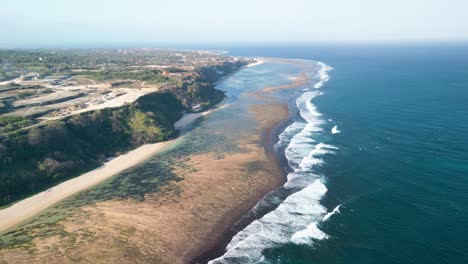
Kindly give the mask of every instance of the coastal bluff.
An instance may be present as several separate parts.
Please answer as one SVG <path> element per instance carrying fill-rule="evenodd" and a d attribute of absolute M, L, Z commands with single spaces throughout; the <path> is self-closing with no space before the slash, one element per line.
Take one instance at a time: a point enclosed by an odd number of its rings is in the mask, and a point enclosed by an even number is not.
<path fill-rule="evenodd" d="M 46 189 L 59 183 L 77 176 L 100 166 L 108 159 L 119 155 L 144 144 L 160 142 L 174 138 L 179 134 L 173 125 L 181 117 L 183 112 L 197 112 L 205 110 L 219 103 L 225 96 L 223 91 L 215 89 L 215 83 L 224 77 L 235 72 L 249 62 L 242 60 L 225 62 L 220 64 L 201 67 L 197 70 L 194 78 L 143 96 L 134 102 L 119 107 L 102 109 L 74 115 L 58 120 L 52 120 L 37 126 L 0 135 L 0 206 L 4 206 Z"/>

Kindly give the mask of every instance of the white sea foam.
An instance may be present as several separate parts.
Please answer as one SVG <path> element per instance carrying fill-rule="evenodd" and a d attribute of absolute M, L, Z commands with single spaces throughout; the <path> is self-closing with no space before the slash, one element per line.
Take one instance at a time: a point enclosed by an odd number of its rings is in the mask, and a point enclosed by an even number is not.
<path fill-rule="evenodd" d="M 324 216 L 322 221 L 324 222 L 326 221 L 332 216 L 341 212 L 340 211 L 341 204 L 337 206 L 332 210 L 332 211 L 328 213 Z"/>
<path fill-rule="evenodd" d="M 314 167 L 323 164 L 322 156 L 334 153 L 337 148 L 331 145 L 319 142 L 314 139 L 315 134 L 323 130 L 322 125 L 325 123 L 312 101 L 315 97 L 320 96 L 321 92 L 307 90 L 295 101 L 302 120 L 297 120 L 290 125 L 280 134 L 278 143 L 274 146 L 276 150 L 283 148 L 289 165 L 293 171 L 287 175 L 287 180 L 284 187 L 295 192 L 289 196 L 275 209 L 249 225 L 233 237 L 227 248 L 227 252 L 220 258 L 210 261 L 211 264 L 226 263 L 255 263 L 265 258 L 261 252 L 265 249 L 292 242 L 298 244 L 312 244 L 314 240 L 325 239 L 329 237 L 318 226 L 327 215 L 327 209 L 321 205 L 320 201 L 327 191 L 323 176 L 314 172 Z M 320 88 L 329 80 L 328 71 L 333 69 L 326 64 L 318 63 L 320 69 L 316 75 L 318 80 L 313 88 Z"/>
<path fill-rule="evenodd" d="M 322 131 L 321 125 L 325 123 L 320 118 L 320 114 L 311 102 L 311 100 L 319 94 L 316 92 L 307 92 L 298 98 L 296 104 L 300 112 L 300 115 L 305 121 L 296 121 L 285 130 L 285 133 L 281 133 L 279 144 L 283 144 L 288 141 L 284 138 L 290 138 L 287 146 L 285 150 L 285 154 L 292 169 L 297 169 L 304 157 L 308 156 L 309 153 L 316 143 L 314 139 L 311 136 L 316 132 Z M 295 134 L 291 134 L 291 132 L 295 132 Z"/>
<path fill-rule="evenodd" d="M 291 237 L 291 241 L 296 244 L 309 244 L 314 239 L 320 240 L 328 238 L 328 235 L 326 234 L 317 227 L 317 222 L 313 222 L 305 229 L 297 232 Z"/>
<path fill-rule="evenodd" d="M 222 263 L 252 263 L 262 259 L 262 251 L 267 248 L 281 245 L 290 242 L 295 233 L 308 228 L 309 223 L 314 223 L 320 221 L 327 210 L 318 202 L 327 190 L 321 180 L 316 180 L 314 183 L 288 197 L 273 211 L 267 214 L 260 219 L 253 222 L 243 230 L 236 235 L 227 246 L 227 252 L 221 257 L 209 262 L 213 264 Z M 319 234 L 316 238 L 320 238 Z"/>
<path fill-rule="evenodd" d="M 338 126 L 335 125 L 331 130 L 332 135 L 333 134 L 336 134 L 341 132 L 342 131 L 338 130 Z"/>
<path fill-rule="evenodd" d="M 338 148 L 331 145 L 326 144 L 322 143 L 319 143 L 312 149 L 306 157 L 304 157 L 299 165 L 299 169 L 303 171 L 311 170 L 315 165 L 319 165 L 323 163 L 323 160 L 322 160 L 316 157 L 319 156 L 327 154 L 334 154 L 333 150 Z"/>
<path fill-rule="evenodd" d="M 277 143 L 274 145 L 274 149 L 278 151 L 278 148 L 287 146 L 290 142 L 292 137 L 298 133 L 305 127 L 305 123 L 301 122 L 295 122 L 290 125 L 279 135 L 279 139 Z"/>
<path fill-rule="evenodd" d="M 329 71 L 333 69 L 333 68 L 321 62 L 318 62 L 319 66 L 321 67 L 317 74 L 317 77 L 319 81 L 314 85 L 314 88 L 321 88 L 330 78 L 330 76 L 328 74 Z"/>

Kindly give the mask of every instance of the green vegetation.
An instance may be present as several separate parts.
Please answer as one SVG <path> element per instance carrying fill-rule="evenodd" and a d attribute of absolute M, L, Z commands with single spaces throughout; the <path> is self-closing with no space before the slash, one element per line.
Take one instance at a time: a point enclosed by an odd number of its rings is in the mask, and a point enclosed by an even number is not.
<path fill-rule="evenodd" d="M 21 75 L 17 72 L 5 71 L 0 71 L 0 81 L 5 81 L 12 80 L 19 77 Z"/>
<path fill-rule="evenodd" d="M 38 89 L 43 89 L 44 87 L 40 85 L 23 85 L 15 83 L 9 83 L 9 84 L 1 86 L 0 87 L 0 92 L 10 91 L 13 90 L 30 89 L 35 89 L 40 90 Z"/>
<path fill-rule="evenodd" d="M 200 104 L 201 109 L 205 109 L 221 101 L 224 97 L 224 92 L 216 89 L 214 84 L 223 77 L 234 72 L 247 63 L 243 61 L 238 61 L 236 62 L 226 62 L 221 65 L 216 65 L 204 67 L 196 70 L 195 78 L 190 81 L 187 81 L 183 83 L 178 87 L 171 89 L 171 92 L 175 94 L 179 101 L 190 111 L 192 111 L 191 105 Z"/>
<path fill-rule="evenodd" d="M 20 117 L 12 117 L 0 116 L 0 134 L 3 134 L 9 132 L 18 130 L 29 126 L 35 123 L 32 119 L 28 118 Z M 0 150 L 1 152 L 1 147 Z"/>
<path fill-rule="evenodd" d="M 173 94 L 165 93 L 151 94 L 140 99 L 136 104 L 115 109 L 106 109 L 73 116 L 63 120 L 50 122 L 45 125 L 33 127 L 29 130 L 22 130 L 5 134 L 0 137 L 0 205 L 6 204 L 32 193 L 96 167 L 100 165 L 106 157 L 114 156 L 140 145 L 169 139 L 177 135 L 172 125 L 180 116 L 183 109 Z M 4 129 L 10 131 L 15 127 L 27 124 L 28 120 L 10 119 Z"/>
<path fill-rule="evenodd" d="M 22 99 L 32 96 L 36 94 L 36 92 L 30 91 L 24 91 L 26 92 L 22 92 L 16 95 L 16 96 L 18 99 Z"/>
<path fill-rule="evenodd" d="M 22 74 L 31 73 L 35 73 L 39 74 L 38 78 L 44 78 L 51 75 L 60 75 L 65 76 L 80 73 L 74 70 L 81 70 L 91 76 L 95 75 L 91 72 L 102 72 L 111 71 L 117 78 L 130 79 L 127 75 L 135 75 L 131 71 L 136 71 L 138 66 L 151 65 L 160 65 L 173 66 L 193 62 L 199 59 L 207 60 L 207 58 L 220 60 L 224 57 L 216 54 L 201 53 L 186 51 L 178 51 L 158 49 L 131 49 L 127 50 L 111 49 L 74 49 L 52 50 L 43 49 L 29 50 L 4 50 L 0 49 L 0 81 L 15 79 Z M 138 73 L 137 79 L 147 78 L 153 81 L 152 70 L 141 70 L 142 73 Z M 101 75 L 97 73 L 95 77 L 104 80 L 111 78 L 107 72 Z M 168 72 L 185 72 L 177 67 L 169 67 Z"/>
<path fill-rule="evenodd" d="M 16 100 L 26 99 L 26 98 L 34 96 L 38 94 L 48 93 L 44 87 L 40 85 L 22 85 L 15 83 L 8 83 L 10 84 L 0 86 L 0 114 L 8 112 L 15 108 L 13 105 Z M 1 134 L 1 128 L 0 131 Z"/>
<path fill-rule="evenodd" d="M 24 130 L 19 129 L 33 124 L 32 119 L 22 118 L 11 118 L 1 117 L 0 124 L 0 206 L 5 205 L 99 166 L 107 157 L 111 157 L 127 151 L 143 144 L 158 142 L 175 137 L 178 133 L 173 127 L 174 122 L 180 118 L 182 111 L 192 111 L 191 106 L 195 103 L 199 104 L 204 108 L 210 107 L 222 100 L 224 93 L 214 88 L 213 82 L 244 65 L 240 63 L 200 69 L 194 82 L 160 92 L 149 94 L 138 99 L 135 103 L 118 108 L 111 108 L 75 115 L 61 120 L 53 121 Z"/>
<path fill-rule="evenodd" d="M 86 71 L 82 72 L 74 73 L 74 75 L 84 75 L 90 77 L 90 78 L 98 81 L 117 80 L 121 79 L 125 80 L 129 79 L 130 80 L 134 80 L 143 81 L 151 83 L 156 83 L 167 82 L 169 79 L 166 77 L 159 75 L 162 73 L 158 70 L 145 70 L 123 71 L 112 71 Z"/>

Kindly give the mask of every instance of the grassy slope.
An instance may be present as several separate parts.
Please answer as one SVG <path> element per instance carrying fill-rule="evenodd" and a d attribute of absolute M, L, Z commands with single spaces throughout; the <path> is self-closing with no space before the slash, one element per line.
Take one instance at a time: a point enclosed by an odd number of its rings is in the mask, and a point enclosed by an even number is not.
<path fill-rule="evenodd" d="M 173 123 L 181 117 L 181 111 L 190 110 L 191 104 L 196 103 L 206 108 L 218 103 L 224 97 L 224 93 L 214 88 L 214 82 L 240 68 L 244 63 L 227 63 L 221 66 L 213 66 L 200 69 L 196 81 L 191 84 L 184 84 L 180 87 L 162 92 L 150 94 L 142 97 L 133 104 L 117 108 L 94 111 L 73 116 L 41 126 L 0 135 L 0 206 L 8 204 L 18 200 L 97 167 L 108 157 L 117 155 L 144 144 L 162 141 L 176 136 L 178 132 L 173 129 Z M 24 120 L 15 120 L 15 126 L 23 126 Z"/>

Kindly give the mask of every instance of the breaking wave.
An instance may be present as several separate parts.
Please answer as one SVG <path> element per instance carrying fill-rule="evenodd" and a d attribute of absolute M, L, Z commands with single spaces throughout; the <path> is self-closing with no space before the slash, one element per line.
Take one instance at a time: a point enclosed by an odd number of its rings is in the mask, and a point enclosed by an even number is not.
<path fill-rule="evenodd" d="M 333 210 L 325 215 L 322 221 L 324 222 L 328 220 L 330 217 L 336 214 L 340 213 L 340 207 L 343 205 L 339 204 L 341 205 L 336 206 Z"/>
<path fill-rule="evenodd" d="M 338 126 L 335 125 L 331 130 L 332 135 L 333 134 L 336 134 L 341 132 L 342 131 L 338 130 Z"/>
<path fill-rule="evenodd" d="M 223 263 L 254 263 L 264 260 L 263 250 L 289 243 L 313 245 L 314 240 L 319 240 L 328 238 L 327 234 L 320 230 L 320 223 L 327 220 L 334 214 L 339 212 L 339 206 L 329 213 L 325 207 L 321 205 L 320 201 L 327 192 L 324 177 L 316 173 L 315 167 L 323 164 L 322 156 L 333 154 L 337 147 L 321 142 L 317 142 L 314 135 L 322 131 L 325 123 L 313 102 L 314 98 L 324 93 L 306 88 L 301 96 L 297 98 L 296 103 L 300 116 L 279 135 L 279 140 L 274 147 L 276 151 L 284 151 L 291 171 L 287 176 L 287 181 L 283 186 L 285 190 L 289 190 L 292 194 L 287 197 L 277 208 L 254 221 L 234 236 L 226 248 L 226 254 L 208 263 L 214 264 Z M 328 72 L 333 68 L 323 63 L 317 62 L 319 69 L 316 75 L 316 82 L 313 88 L 320 88 L 330 79 Z"/>
<path fill-rule="evenodd" d="M 321 67 L 317 74 L 319 78 L 319 80 L 314 86 L 314 88 L 321 88 L 330 78 L 330 76 L 328 74 L 329 71 L 333 69 L 333 68 L 329 66 L 324 63 L 320 62 L 318 62 L 318 65 Z"/>

